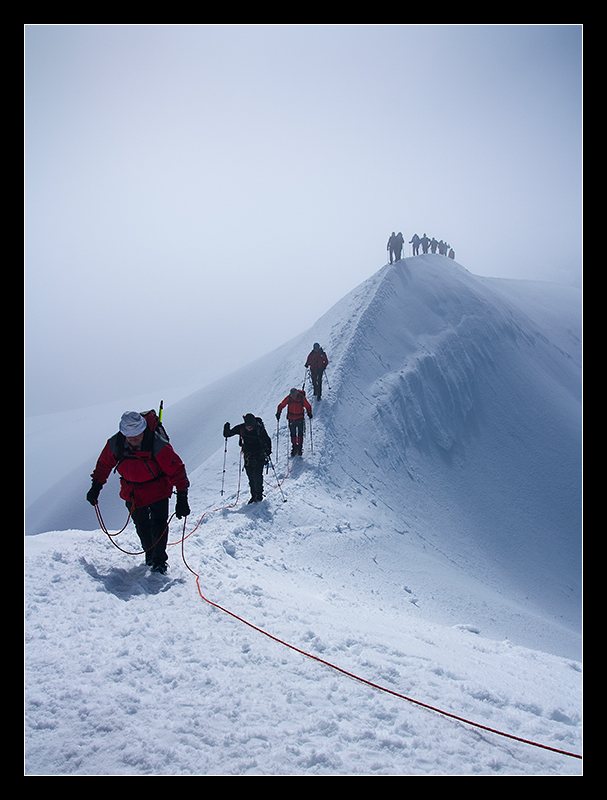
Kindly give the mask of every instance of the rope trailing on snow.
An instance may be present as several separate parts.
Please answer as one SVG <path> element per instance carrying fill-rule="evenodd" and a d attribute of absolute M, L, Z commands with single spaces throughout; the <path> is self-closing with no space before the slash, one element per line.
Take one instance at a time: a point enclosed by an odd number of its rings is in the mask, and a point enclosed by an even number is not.
<path fill-rule="evenodd" d="M 529 745 L 578 759 L 582 759 L 581 755 L 549 746 L 489 727 L 435 707 L 382 686 L 348 671 L 334 664 L 282 640 L 218 604 L 205 597 L 200 586 L 200 576 L 187 564 L 183 543 L 185 539 L 185 522 L 184 525 L 184 535 L 182 539 L 182 558 L 187 569 L 194 575 L 198 592 L 202 600 L 212 607 L 228 615 L 252 629 L 277 643 L 361 683 L 380 691 L 457 721 L 491 733 Z"/>
<path fill-rule="evenodd" d="M 582 760 L 582 755 L 553 747 L 498 730 L 481 724 L 428 704 L 387 688 L 369 680 L 361 677 L 317 656 L 295 646 L 275 636 L 204 596 L 200 584 L 200 576 L 188 563 L 185 556 L 185 540 L 191 536 L 200 525 L 206 514 L 212 512 L 206 511 L 202 516 L 194 528 L 186 536 L 186 528 L 187 518 L 184 519 L 182 535 L 178 541 L 169 544 L 181 544 L 181 553 L 184 564 L 187 569 L 195 578 L 198 593 L 201 599 L 210 606 L 222 612 L 275 642 L 285 647 L 367 686 L 448 718 L 490 733 L 562 755 Z M 124 531 L 128 524 L 128 519 L 123 529 L 116 534 L 110 534 L 103 522 L 99 508 L 95 505 L 96 513 L 102 529 L 118 549 L 127 554 L 138 555 L 121 549 L 114 541 L 113 537 Z M 240 479 L 241 469 L 239 469 L 239 481 L 236 499 L 232 505 L 212 510 L 217 511 L 234 507 L 238 501 L 240 490 Z"/>

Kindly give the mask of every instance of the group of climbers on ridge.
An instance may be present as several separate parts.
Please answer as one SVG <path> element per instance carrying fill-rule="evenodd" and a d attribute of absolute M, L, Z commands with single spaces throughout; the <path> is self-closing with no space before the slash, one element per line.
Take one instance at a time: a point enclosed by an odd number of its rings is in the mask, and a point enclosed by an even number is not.
<path fill-rule="evenodd" d="M 147 565 L 155 572 L 163 574 L 167 571 L 167 552 L 169 500 L 175 488 L 177 496 L 175 515 L 180 519 L 189 516 L 188 491 L 190 484 L 184 463 L 172 447 L 160 416 L 153 411 L 141 412 L 130 411 L 122 414 L 118 432 L 108 440 L 101 453 L 91 476 L 92 484 L 87 494 L 87 501 L 96 507 L 100 492 L 113 469 L 120 474 L 120 497 L 124 500 L 132 518 L 145 555 Z M 224 439 L 238 435 L 251 494 L 250 503 L 260 502 L 263 498 L 263 468 L 269 462 L 273 444 L 260 417 L 248 412 L 243 417 L 243 422 L 233 427 L 226 421 L 223 430 Z M 283 409 L 287 407 L 287 417 L 292 443 L 291 456 L 302 455 L 303 440 L 305 429 L 305 414 L 312 419 L 312 408 L 303 389 L 293 388 L 277 406 L 276 417 L 279 421 Z M 321 345 L 316 342 L 304 365 L 309 370 L 315 398 L 321 400 L 323 374 L 328 364 L 328 358 Z"/>
<path fill-rule="evenodd" d="M 271 439 L 267 433 L 262 418 L 247 413 L 243 423 L 232 428 L 227 421 L 224 426 L 223 432 L 225 439 L 238 434 L 244 458 L 245 468 L 249 481 L 251 496 L 250 503 L 259 502 L 263 499 L 263 482 L 262 475 L 264 466 L 269 463 L 272 446 Z M 287 418 L 291 440 L 291 456 L 302 455 L 305 426 L 305 414 L 311 419 L 313 414 L 311 405 L 306 396 L 305 389 L 293 387 L 288 394 L 277 406 L 276 419 L 280 420 L 282 412 L 287 407 Z M 319 343 L 315 343 L 308 356 L 304 367 L 310 370 L 314 397 L 320 402 L 322 394 L 322 384 L 324 372 L 328 364 L 328 357 Z"/>
<path fill-rule="evenodd" d="M 119 426 L 119 431 L 108 440 L 99 457 L 91 477 L 93 481 L 86 499 L 96 507 L 99 495 L 112 470 L 120 474 L 120 496 L 128 507 L 146 555 L 146 562 L 155 572 L 166 572 L 169 500 L 175 488 L 177 497 L 175 512 L 178 519 L 189 516 L 188 491 L 190 484 L 184 463 L 174 450 L 158 415 L 153 411 L 140 413 L 132 411 L 123 413 Z M 248 412 L 243 417 L 243 422 L 233 427 L 227 421 L 222 429 L 225 440 L 238 434 L 251 493 L 250 504 L 263 500 L 263 468 L 270 460 L 272 442 L 260 417 Z M 292 388 L 289 393 L 277 406 L 276 417 L 278 421 L 286 407 L 292 447 L 291 456 L 302 455 L 306 413 L 312 419 L 312 408 L 303 389 Z M 323 377 L 329 358 L 319 343 L 315 343 L 304 365 L 310 372 L 314 395 L 317 401 L 321 400 Z M 448 243 L 429 238 L 425 233 L 421 239 L 416 233 L 410 241 L 414 255 L 419 255 L 420 245 L 424 254 L 431 252 L 454 258 L 455 253 Z M 401 259 L 404 242 L 403 234 L 392 232 L 387 244 L 391 264 Z"/>
<path fill-rule="evenodd" d="M 430 239 L 425 232 L 421 238 L 415 233 L 409 242 L 412 246 L 413 255 L 417 257 L 421 246 L 423 254 L 432 253 L 447 256 L 453 260 L 455 257 L 455 253 L 452 247 L 442 240 Z M 393 232 L 388 240 L 386 249 L 389 253 L 390 264 L 401 259 L 404 242 L 403 234 Z"/>

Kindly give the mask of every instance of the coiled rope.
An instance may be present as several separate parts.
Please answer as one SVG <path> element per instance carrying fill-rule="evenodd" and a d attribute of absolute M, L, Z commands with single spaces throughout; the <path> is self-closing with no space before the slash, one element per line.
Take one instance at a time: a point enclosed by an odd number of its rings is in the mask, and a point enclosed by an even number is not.
<path fill-rule="evenodd" d="M 101 529 L 108 537 L 113 545 L 122 552 L 128 555 L 142 555 L 148 550 L 128 551 L 122 548 L 116 543 L 115 538 L 125 531 L 132 516 L 132 507 L 129 511 L 129 515 L 123 528 L 115 533 L 111 533 L 107 528 L 103 520 L 98 503 L 95 503 L 95 511 Z M 239 499 L 241 482 L 242 466 L 242 451 L 241 451 L 239 467 L 237 492 L 234 502 L 231 504 L 204 512 L 195 527 L 185 536 L 185 529 L 186 519 L 184 519 L 184 532 L 180 540 L 173 542 L 167 542 L 167 546 L 173 546 L 181 543 L 195 532 L 201 524 L 205 516 L 209 513 L 213 513 L 220 510 L 226 510 L 235 507 Z M 148 549 L 151 550 L 164 535 L 168 528 L 175 514 L 173 513 L 168 519 L 167 524 L 158 540 Z"/>

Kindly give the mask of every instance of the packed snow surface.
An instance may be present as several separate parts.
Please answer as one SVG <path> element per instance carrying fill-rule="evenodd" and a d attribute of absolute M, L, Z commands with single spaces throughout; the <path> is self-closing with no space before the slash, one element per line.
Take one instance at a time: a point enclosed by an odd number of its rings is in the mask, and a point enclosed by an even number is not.
<path fill-rule="evenodd" d="M 80 452 L 81 463 L 26 509 L 25 566 L 25 775 L 223 775 L 227 776 L 470 775 L 582 775 L 581 535 L 581 291 L 567 286 L 480 278 L 442 256 L 420 256 L 385 266 L 326 313 L 312 328 L 245 368 L 164 408 L 164 421 L 172 443 L 189 468 L 191 513 L 185 524 L 171 520 L 168 575 L 156 576 L 146 570 L 132 523 L 118 535 L 127 520 L 114 476 L 101 493 L 99 509 L 111 536 L 105 535 L 85 498 L 96 457 L 117 426 L 99 430 L 94 452 Z M 302 458 L 291 459 L 285 419 L 276 425 L 276 405 L 305 378 L 304 361 L 314 342 L 320 342 L 330 358 L 321 402 L 314 401 Z M 222 440 L 223 422 L 237 424 L 248 411 L 262 417 L 273 439 L 273 465 L 266 477 L 266 500 L 251 506 L 236 439 Z M 55 430 L 33 420 L 26 430 L 26 449 L 53 470 Z"/>

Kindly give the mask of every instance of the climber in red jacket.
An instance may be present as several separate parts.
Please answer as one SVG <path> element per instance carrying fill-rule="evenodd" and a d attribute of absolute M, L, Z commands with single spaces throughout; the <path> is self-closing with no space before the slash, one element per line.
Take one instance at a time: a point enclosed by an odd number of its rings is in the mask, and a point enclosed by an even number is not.
<path fill-rule="evenodd" d="M 188 516 L 190 512 L 187 498 L 189 483 L 184 464 L 160 429 L 150 427 L 146 418 L 137 412 L 127 412 L 122 415 L 118 432 L 108 440 L 100 455 L 92 475 L 92 486 L 87 495 L 87 500 L 93 505 L 97 505 L 98 496 L 114 467 L 120 475 L 120 496 L 125 502 L 130 511 L 146 556 L 146 562 L 155 572 L 166 573 L 169 499 L 175 486 L 177 493 L 177 499 L 175 512 L 178 519 Z"/>
<path fill-rule="evenodd" d="M 304 412 L 307 412 L 309 418 L 312 418 L 312 408 L 305 395 L 305 391 L 292 388 L 287 396 L 277 407 L 276 417 L 279 421 L 283 409 L 288 405 L 287 418 L 291 435 L 292 449 L 291 455 L 302 455 L 303 439 L 305 425 L 304 420 Z"/>
<path fill-rule="evenodd" d="M 324 371 L 329 362 L 326 354 L 319 343 L 314 343 L 313 349 L 309 354 L 305 366 L 310 368 L 314 395 L 318 401 L 321 399 L 322 382 Z"/>

